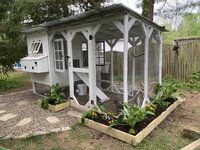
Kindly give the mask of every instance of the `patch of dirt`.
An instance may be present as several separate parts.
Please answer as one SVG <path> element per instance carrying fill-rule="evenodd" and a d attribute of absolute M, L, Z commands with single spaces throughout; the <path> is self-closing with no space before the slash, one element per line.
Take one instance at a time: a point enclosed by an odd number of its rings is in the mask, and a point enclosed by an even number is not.
<path fill-rule="evenodd" d="M 200 110 L 200 93 L 193 94 L 188 92 L 189 93 L 185 93 L 186 101 L 176 109 L 175 108 L 174 112 L 166 119 L 165 124 L 166 122 L 172 126 L 177 130 L 174 131 L 182 131 L 183 128 L 196 127 L 200 129 L 200 116 L 199 118 Z"/>

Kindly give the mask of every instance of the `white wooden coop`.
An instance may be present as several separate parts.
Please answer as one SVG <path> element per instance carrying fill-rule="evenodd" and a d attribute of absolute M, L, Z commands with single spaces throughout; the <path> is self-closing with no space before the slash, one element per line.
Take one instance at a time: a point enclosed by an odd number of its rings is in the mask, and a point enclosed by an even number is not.
<path fill-rule="evenodd" d="M 136 47 L 143 44 L 142 54 L 143 52 L 143 72 L 142 76 L 143 82 L 143 100 L 142 105 L 149 102 L 148 88 L 149 84 L 149 70 L 153 68 L 157 70 L 157 81 L 161 84 L 162 74 L 162 31 L 165 31 L 165 28 L 158 25 L 123 5 L 121 4 L 116 4 L 97 10 L 92 10 L 76 16 L 72 16 L 37 25 L 23 30 L 23 32 L 27 34 L 28 56 L 21 59 L 22 69 L 25 71 L 30 72 L 33 85 L 33 92 L 36 92 L 36 84 L 38 83 L 48 85 L 58 83 L 63 86 L 69 86 L 69 96 L 73 106 L 83 109 L 87 109 L 97 104 L 97 100 L 104 101 L 110 100 L 109 96 L 104 93 L 107 91 L 122 94 L 124 102 L 128 102 L 128 97 L 130 93 L 130 89 L 133 91 L 137 89 L 136 84 L 137 76 L 136 78 L 137 67 L 136 58 L 133 54 L 131 63 L 132 67 L 131 72 L 131 83 L 129 86 L 128 75 L 128 64 L 129 66 L 128 57 L 128 43 L 131 44 L 133 52 Z M 114 75 L 113 68 L 116 66 L 113 63 L 113 48 L 119 39 L 121 42 L 123 38 L 123 61 L 123 74 L 123 90 L 119 90 L 114 81 Z M 83 105 L 79 104 L 81 100 L 77 100 L 75 84 L 76 81 L 82 81 L 88 88 L 88 101 Z M 158 50 L 150 57 L 149 53 L 151 53 L 150 44 L 152 40 L 158 44 Z M 106 62 L 105 53 L 105 42 L 110 46 L 110 62 Z M 103 81 L 101 74 L 102 73 L 109 73 L 110 77 L 108 81 Z M 110 85 L 104 90 L 101 86 L 101 82 L 106 82 Z M 149 67 L 156 59 L 155 65 L 149 69 Z"/>

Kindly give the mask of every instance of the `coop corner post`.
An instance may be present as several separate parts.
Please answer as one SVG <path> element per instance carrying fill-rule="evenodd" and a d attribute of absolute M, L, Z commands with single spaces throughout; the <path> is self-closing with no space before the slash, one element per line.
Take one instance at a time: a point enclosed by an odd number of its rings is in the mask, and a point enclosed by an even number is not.
<path fill-rule="evenodd" d="M 96 63 L 94 63 L 96 58 L 95 53 L 95 36 L 102 24 L 97 24 L 99 25 L 94 26 L 94 28 L 88 28 L 88 34 L 87 38 L 88 42 L 88 59 L 89 75 L 89 100 L 91 104 L 89 105 L 95 105 L 97 104 L 96 91 L 97 87 L 96 89 Z"/>
<path fill-rule="evenodd" d="M 123 68 L 123 88 L 124 86 L 123 93 L 123 98 L 124 102 L 128 102 L 128 35 L 129 37 L 128 32 L 128 17 L 126 14 L 124 17 L 124 56 L 123 60 L 124 58 L 123 66 L 124 70 Z"/>
<path fill-rule="evenodd" d="M 111 56 L 110 54 L 111 60 L 111 76 L 110 80 L 111 84 L 110 82 L 111 89 L 111 92 L 113 92 L 113 82 L 114 84 L 113 75 L 114 75 L 113 70 L 113 46 L 109 48 L 111 48 Z"/>
<path fill-rule="evenodd" d="M 163 38 L 162 33 L 158 31 L 159 41 L 159 84 L 162 84 L 162 56 L 163 48 L 162 46 L 163 42 L 162 44 Z"/>
<path fill-rule="evenodd" d="M 32 82 L 33 92 L 33 94 L 37 94 L 37 83 L 36 82 Z"/>
<path fill-rule="evenodd" d="M 73 67 L 73 63 L 72 48 L 72 42 L 73 38 L 75 35 L 75 33 L 73 32 L 67 32 L 67 46 L 69 59 L 68 59 L 69 75 L 69 84 L 70 98 L 74 99 L 74 78 L 72 69 Z"/>
<path fill-rule="evenodd" d="M 148 57 L 149 49 L 149 40 L 151 35 L 153 31 L 153 28 L 149 27 L 149 26 L 144 24 L 143 22 L 142 24 L 145 35 L 145 53 L 144 68 L 144 99 L 142 103 L 142 107 L 145 107 L 146 102 L 149 103 L 150 101 L 148 95 L 148 63 L 149 63 L 148 59 L 149 55 Z"/>

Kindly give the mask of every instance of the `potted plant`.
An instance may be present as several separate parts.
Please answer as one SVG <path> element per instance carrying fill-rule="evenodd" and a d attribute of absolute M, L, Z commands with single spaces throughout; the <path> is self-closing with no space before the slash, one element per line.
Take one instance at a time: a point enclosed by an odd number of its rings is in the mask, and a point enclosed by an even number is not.
<path fill-rule="evenodd" d="M 70 107 L 70 101 L 65 99 L 65 93 L 63 92 L 64 90 L 64 88 L 60 87 L 59 84 L 54 84 L 56 85 L 52 85 L 49 92 L 45 93 L 44 98 L 43 97 L 40 101 L 39 99 L 39 104 L 40 104 L 42 108 L 52 110 L 50 111 L 56 112 L 64 109 Z"/>

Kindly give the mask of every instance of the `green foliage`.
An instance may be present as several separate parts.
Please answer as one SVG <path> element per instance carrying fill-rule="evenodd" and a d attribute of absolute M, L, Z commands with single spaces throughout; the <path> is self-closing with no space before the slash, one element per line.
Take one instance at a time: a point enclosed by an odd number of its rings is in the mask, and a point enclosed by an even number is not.
<path fill-rule="evenodd" d="M 81 124 L 85 124 L 85 118 L 92 119 L 93 120 L 97 118 L 97 115 L 98 111 L 97 113 L 98 108 L 97 107 L 93 107 L 93 109 L 92 110 L 83 112 L 81 120 Z"/>
<path fill-rule="evenodd" d="M 145 108 L 149 111 L 151 111 L 155 113 L 156 107 L 157 106 L 153 103 L 150 103 L 146 105 Z"/>
<path fill-rule="evenodd" d="M 169 76 L 164 77 L 163 79 L 163 83 L 172 84 L 177 85 L 175 86 L 179 89 L 177 90 L 183 90 L 192 91 L 190 92 L 195 91 L 200 91 L 200 71 L 192 73 L 190 79 L 189 79 L 185 81 L 176 80 Z"/>
<path fill-rule="evenodd" d="M 42 99 L 41 106 L 43 109 L 48 109 L 49 104 L 49 100 L 51 100 L 47 97 L 45 97 Z"/>
<path fill-rule="evenodd" d="M 142 0 L 142 15 L 146 17 L 148 17 L 149 13 L 149 7 L 150 3 L 149 2 L 151 1 L 147 0 Z"/>
<path fill-rule="evenodd" d="M 200 12 L 196 13 L 188 13 L 183 16 L 183 19 L 180 25 L 179 26 L 177 31 L 172 30 L 171 25 L 172 24 L 166 23 L 165 24 L 166 28 L 170 31 L 169 32 L 165 32 L 163 33 L 164 35 L 164 43 L 169 43 L 171 44 L 173 40 L 178 38 L 193 37 L 199 37 L 200 33 L 200 22 L 199 15 L 200 17 Z"/>
<path fill-rule="evenodd" d="M 111 127 L 117 125 L 127 125 L 131 127 L 129 131 L 130 134 L 135 134 L 135 132 L 134 127 L 136 123 L 140 122 L 146 118 L 148 114 L 149 115 L 153 115 L 155 114 L 151 111 L 136 105 L 130 106 L 126 103 L 123 104 L 124 108 L 124 109 L 121 110 L 119 115 L 117 119 L 114 123 L 110 125 Z"/>
<path fill-rule="evenodd" d="M 166 101 L 164 101 L 168 98 L 173 98 L 173 94 L 178 90 L 178 85 L 173 83 L 164 83 L 161 85 L 158 84 L 158 89 L 157 87 L 158 92 L 153 99 L 155 104 L 159 105 L 161 107 L 165 107 L 169 105 L 170 105 L 170 103 Z"/>
<path fill-rule="evenodd" d="M 200 81 L 200 71 L 196 72 L 193 72 L 191 75 L 190 80 L 189 78 L 189 83 L 193 84 L 198 81 Z"/>
<path fill-rule="evenodd" d="M 51 86 L 50 91 L 51 92 L 45 93 L 45 96 L 42 100 L 42 105 L 41 103 L 42 108 L 47 109 L 48 107 L 48 103 L 50 103 L 50 102 L 55 105 L 60 104 L 65 102 L 65 95 L 63 91 L 64 91 L 64 88 L 59 86 L 58 82 L 57 84 Z"/>
<path fill-rule="evenodd" d="M 8 74 L 6 75 L 0 75 L 0 91 L 3 91 L 8 90 L 14 88 L 15 88 L 25 85 L 28 81 L 29 77 L 27 73 L 21 72 L 8 72 Z"/>
<path fill-rule="evenodd" d="M 38 24 L 54 20 L 60 18 L 69 16 L 74 14 L 76 8 L 81 8 L 82 11 L 99 8 L 103 2 L 99 0 L 95 1 L 87 1 L 65 0 L 0 0 L 0 11 L 1 9 L 0 18 L 0 72 L 5 74 L 9 71 L 14 67 L 12 65 L 26 55 L 27 52 L 26 41 L 24 34 L 20 32 L 22 28 L 29 27 Z M 73 5 L 75 7 L 69 7 L 69 5 Z"/>

